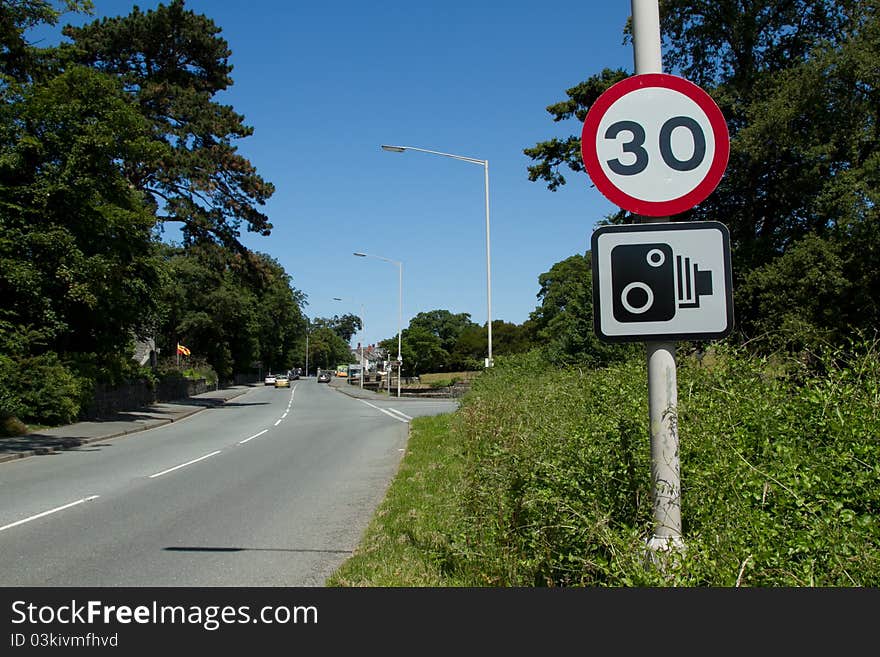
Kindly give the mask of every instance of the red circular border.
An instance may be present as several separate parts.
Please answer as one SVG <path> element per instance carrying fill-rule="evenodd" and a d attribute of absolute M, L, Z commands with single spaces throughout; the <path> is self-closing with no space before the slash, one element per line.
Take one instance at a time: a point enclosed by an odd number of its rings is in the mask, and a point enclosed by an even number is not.
<path fill-rule="evenodd" d="M 582 158 L 588 174 L 600 192 L 616 205 L 635 214 L 657 217 L 679 214 L 702 202 L 718 185 L 727 166 L 729 155 L 729 137 L 726 122 L 716 103 L 701 87 L 681 77 L 660 73 L 652 73 L 631 76 L 615 84 L 604 92 L 592 105 L 584 122 L 581 138 L 581 148 Z M 666 201 L 647 201 L 629 195 L 617 187 L 604 172 L 599 162 L 596 146 L 596 139 L 600 122 L 612 104 L 626 94 L 636 90 L 650 87 L 662 87 L 684 94 L 696 103 L 706 115 L 713 131 L 715 150 L 712 163 L 704 179 L 692 190 L 683 196 Z"/>

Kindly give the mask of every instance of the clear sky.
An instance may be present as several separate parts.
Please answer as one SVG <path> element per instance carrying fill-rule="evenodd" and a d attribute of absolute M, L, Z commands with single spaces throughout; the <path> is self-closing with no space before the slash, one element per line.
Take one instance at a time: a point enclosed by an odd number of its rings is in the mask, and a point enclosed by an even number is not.
<path fill-rule="evenodd" d="M 292 277 L 292 285 L 307 295 L 309 318 L 362 313 L 366 329 L 352 340 L 370 343 L 396 336 L 398 328 L 398 267 L 391 263 L 351 255 L 357 250 L 403 263 L 403 329 L 416 313 L 437 309 L 468 313 L 481 325 L 487 320 L 486 222 L 483 166 L 419 152 L 389 153 L 380 144 L 411 146 L 489 161 L 492 318 L 522 324 L 537 305 L 538 276 L 563 259 L 586 251 L 595 222 L 615 209 L 582 174 L 566 173 L 568 184 L 552 193 L 543 182 L 529 182 L 524 149 L 546 139 L 580 133 L 579 122 L 554 123 L 545 108 L 566 98 L 565 90 L 607 67 L 633 70 L 632 45 L 623 45 L 623 29 L 630 12 L 631 0 L 592 0 L 544 2 L 529 0 L 418 0 L 307 2 L 292 0 L 187 0 L 186 7 L 213 19 L 230 45 L 233 86 L 217 98 L 243 115 L 255 134 L 238 142 L 238 148 L 277 189 L 265 208 L 275 228 L 269 238 L 243 233 L 243 241 L 250 249 L 274 256 Z M 95 17 L 126 15 L 135 4 L 146 11 L 159 1 L 95 0 Z M 84 23 L 84 18 L 65 16 L 62 22 Z"/>

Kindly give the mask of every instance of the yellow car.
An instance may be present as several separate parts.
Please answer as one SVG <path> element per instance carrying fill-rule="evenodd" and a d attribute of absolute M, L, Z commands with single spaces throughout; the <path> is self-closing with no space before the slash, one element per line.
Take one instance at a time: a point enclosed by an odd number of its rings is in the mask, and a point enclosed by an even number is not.
<path fill-rule="evenodd" d="M 290 388 L 289 378 L 285 375 L 276 375 L 275 384 L 274 384 L 276 388 Z"/>

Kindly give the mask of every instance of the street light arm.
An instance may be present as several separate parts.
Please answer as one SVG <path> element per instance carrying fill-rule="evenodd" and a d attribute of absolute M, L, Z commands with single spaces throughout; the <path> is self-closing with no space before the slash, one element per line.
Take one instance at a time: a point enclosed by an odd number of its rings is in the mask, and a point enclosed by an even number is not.
<path fill-rule="evenodd" d="M 370 257 L 393 263 L 399 265 L 403 264 L 401 262 L 388 258 L 381 256 L 358 252 L 352 254 L 359 257 Z"/>
<path fill-rule="evenodd" d="M 426 149 L 408 146 L 380 145 L 383 150 L 400 153 L 407 150 L 411 150 L 443 156 L 484 166 L 485 188 L 486 243 L 487 287 L 487 319 L 488 357 L 486 361 L 486 366 L 492 366 L 493 362 L 492 351 L 492 316 L 491 283 L 490 236 L 489 191 L 489 167 L 488 160 L 473 158 Z"/>
<path fill-rule="evenodd" d="M 408 146 L 400 146 L 382 145 L 381 149 L 391 152 L 403 152 L 409 150 L 416 151 L 443 156 L 476 164 L 487 166 L 488 162 L 487 160 L 480 159 L 431 150 Z"/>

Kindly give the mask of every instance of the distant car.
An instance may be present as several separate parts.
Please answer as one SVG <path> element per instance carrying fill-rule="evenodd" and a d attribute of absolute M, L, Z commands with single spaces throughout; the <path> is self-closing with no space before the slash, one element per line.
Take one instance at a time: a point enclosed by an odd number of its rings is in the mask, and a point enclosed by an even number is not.
<path fill-rule="evenodd" d="M 289 388 L 290 386 L 289 378 L 285 375 L 277 375 L 276 377 L 275 384 L 274 384 L 276 388 Z"/>
<path fill-rule="evenodd" d="M 300 377 L 300 372 L 299 368 L 295 368 L 295 369 L 290 370 L 288 376 L 290 380 L 298 380 Z"/>
<path fill-rule="evenodd" d="M 318 376 L 317 380 L 318 382 L 329 383 L 331 379 L 331 377 L 330 372 L 326 371 L 322 371 Z"/>
<path fill-rule="evenodd" d="M 276 375 L 271 374 L 267 374 L 267 375 L 264 380 L 264 385 L 275 385 L 276 381 Z"/>

